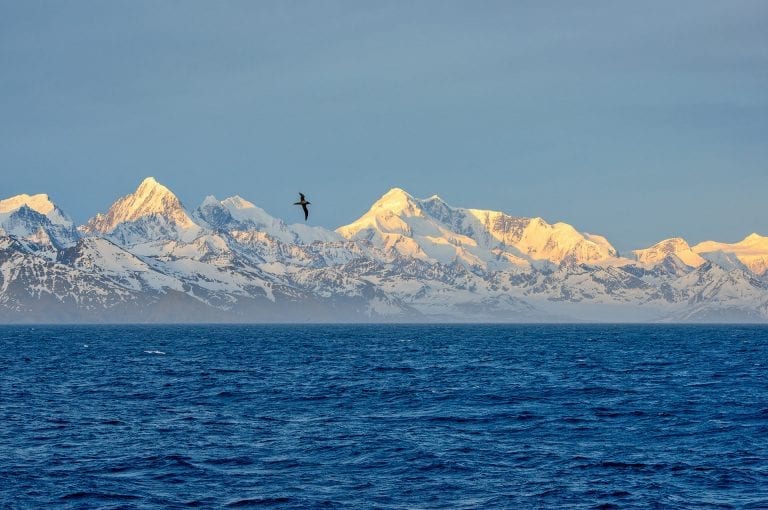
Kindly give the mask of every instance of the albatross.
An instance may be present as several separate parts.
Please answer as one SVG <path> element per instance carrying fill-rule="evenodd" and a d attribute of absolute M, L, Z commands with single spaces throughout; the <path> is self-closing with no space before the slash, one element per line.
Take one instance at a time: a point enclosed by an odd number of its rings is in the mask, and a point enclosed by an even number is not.
<path fill-rule="evenodd" d="M 305 195 L 303 193 L 299 193 L 300 197 L 300 201 L 293 204 L 296 205 L 300 205 L 302 208 L 304 212 L 305 217 L 305 221 L 307 221 L 308 216 L 309 212 L 307 206 L 307 205 L 311 203 L 305 199 Z"/>

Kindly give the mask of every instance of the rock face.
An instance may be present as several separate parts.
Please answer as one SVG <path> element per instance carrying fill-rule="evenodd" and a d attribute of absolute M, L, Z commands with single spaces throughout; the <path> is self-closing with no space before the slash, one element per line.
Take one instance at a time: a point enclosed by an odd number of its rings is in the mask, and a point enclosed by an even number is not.
<path fill-rule="evenodd" d="M 46 195 L 21 195 L 0 201 L 0 322 L 88 322 L 433 321 L 768 321 L 768 238 L 753 234 L 736 244 L 705 242 L 692 247 L 678 237 L 632 253 L 633 259 L 622 258 L 604 237 L 584 233 L 565 223 L 549 223 L 540 218 L 522 218 L 495 211 L 451 207 L 436 196 L 418 200 L 397 187 L 384 194 L 359 220 L 335 230 L 284 223 L 241 197 L 209 198 L 190 212 L 170 190 L 152 178 L 145 179 L 135 192 L 117 200 L 105 214 L 98 214 L 79 229 Z"/>

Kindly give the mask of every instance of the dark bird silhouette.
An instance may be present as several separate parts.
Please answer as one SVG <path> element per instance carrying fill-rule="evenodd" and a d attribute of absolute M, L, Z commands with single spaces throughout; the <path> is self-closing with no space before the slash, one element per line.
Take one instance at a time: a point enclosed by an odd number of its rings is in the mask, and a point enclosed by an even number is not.
<path fill-rule="evenodd" d="M 302 208 L 304 212 L 305 217 L 305 221 L 307 221 L 309 212 L 307 206 L 312 202 L 310 202 L 305 199 L 305 195 L 303 193 L 299 193 L 300 197 L 300 201 L 293 204 L 296 205 L 300 205 Z"/>

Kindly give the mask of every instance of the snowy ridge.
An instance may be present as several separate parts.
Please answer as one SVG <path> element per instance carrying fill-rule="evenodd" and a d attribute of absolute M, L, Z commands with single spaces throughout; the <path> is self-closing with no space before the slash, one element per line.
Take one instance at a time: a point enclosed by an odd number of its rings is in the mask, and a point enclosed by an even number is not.
<path fill-rule="evenodd" d="M 168 188 L 149 177 L 132 193 L 117 200 L 105 214 L 98 214 L 78 230 L 47 195 L 21 195 L 0 201 L 0 321 L 84 321 L 88 322 L 331 321 L 768 321 L 768 238 L 754 234 L 735 244 L 707 241 L 692 247 L 682 238 L 667 239 L 648 248 L 632 251 L 632 259 L 622 258 L 604 236 L 581 232 L 565 222 L 549 223 L 541 218 L 515 217 L 503 212 L 450 206 L 437 196 L 419 200 L 397 187 L 386 193 L 359 219 L 334 231 L 302 224 L 289 225 L 238 195 L 221 200 L 209 195 L 191 214 Z"/>
<path fill-rule="evenodd" d="M 705 241 L 694 246 L 693 250 L 704 258 L 715 262 L 723 260 L 723 256 L 736 256 L 734 257 L 756 274 L 763 275 L 768 271 L 768 237 L 752 233 L 739 242 L 731 244 L 712 241 Z"/>
<path fill-rule="evenodd" d="M 341 237 L 333 232 L 320 227 L 312 227 L 300 224 L 287 225 L 281 220 L 270 216 L 267 212 L 248 201 L 238 196 L 229 197 L 221 201 L 212 196 L 208 196 L 194 212 L 194 217 L 200 220 L 215 230 L 226 231 L 250 231 L 255 230 L 263 232 L 274 238 L 286 243 L 307 244 L 317 241 L 329 242 L 341 240 Z"/>
<path fill-rule="evenodd" d="M 683 263 L 691 267 L 698 267 L 707 261 L 692 250 L 686 241 L 681 238 L 672 238 L 661 241 L 649 248 L 637 250 L 632 252 L 636 258 L 640 263 L 652 266 L 657 265 L 670 255 L 674 255 L 680 259 Z"/>
<path fill-rule="evenodd" d="M 594 263 L 618 257 L 618 253 L 604 237 L 581 233 L 566 223 L 549 224 L 540 218 L 513 217 L 501 212 L 476 209 L 453 208 L 436 196 L 423 200 L 416 199 L 400 188 L 393 188 L 372 205 L 370 210 L 355 222 L 337 229 L 338 233 L 348 239 L 369 241 L 391 253 L 435 262 L 448 263 L 455 261 L 485 269 L 496 269 L 513 266 L 524 268 L 535 266 L 541 267 L 545 263 Z"/>

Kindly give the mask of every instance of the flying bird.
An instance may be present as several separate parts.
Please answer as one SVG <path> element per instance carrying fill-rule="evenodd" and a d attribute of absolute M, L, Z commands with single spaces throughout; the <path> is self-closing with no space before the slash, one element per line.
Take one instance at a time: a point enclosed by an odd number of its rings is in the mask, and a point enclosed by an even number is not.
<path fill-rule="evenodd" d="M 305 221 L 307 221 L 309 212 L 307 206 L 312 202 L 310 202 L 305 199 L 305 195 L 303 193 L 299 193 L 300 197 L 300 201 L 293 204 L 296 205 L 300 205 L 302 208 L 304 212 L 305 217 Z"/>

